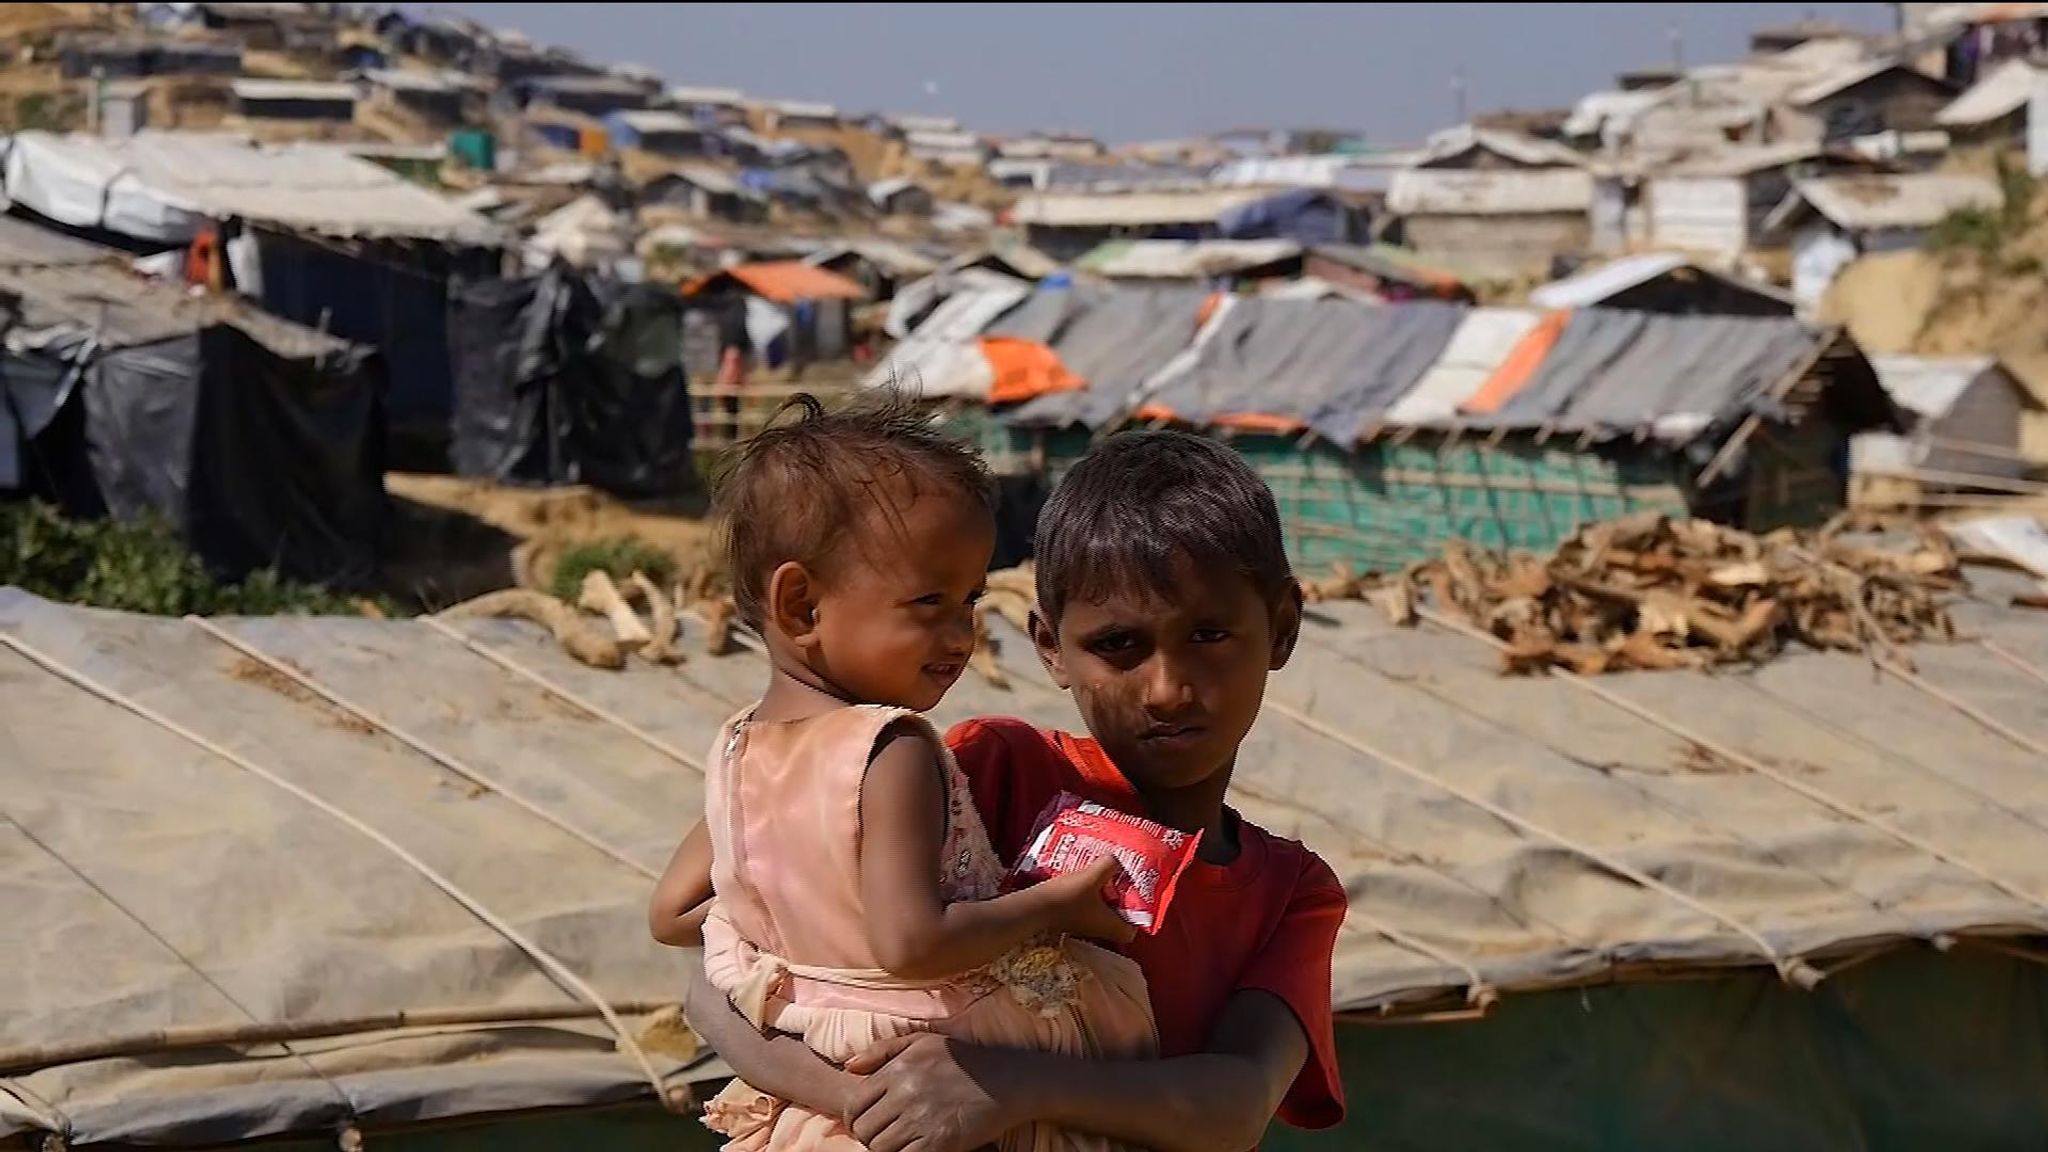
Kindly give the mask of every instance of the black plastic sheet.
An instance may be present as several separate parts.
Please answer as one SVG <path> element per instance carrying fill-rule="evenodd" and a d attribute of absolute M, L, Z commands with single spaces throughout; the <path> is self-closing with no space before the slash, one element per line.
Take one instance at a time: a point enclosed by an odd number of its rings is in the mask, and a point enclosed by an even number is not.
<path fill-rule="evenodd" d="M 683 492 L 695 483 L 691 450 L 692 418 L 683 361 L 687 302 L 672 291 L 646 284 L 598 290 L 567 265 L 557 264 L 538 277 L 520 280 L 457 281 L 451 288 L 448 319 L 457 391 L 452 458 L 458 474 L 514 483 L 587 483 L 621 495 L 652 496 Z"/>

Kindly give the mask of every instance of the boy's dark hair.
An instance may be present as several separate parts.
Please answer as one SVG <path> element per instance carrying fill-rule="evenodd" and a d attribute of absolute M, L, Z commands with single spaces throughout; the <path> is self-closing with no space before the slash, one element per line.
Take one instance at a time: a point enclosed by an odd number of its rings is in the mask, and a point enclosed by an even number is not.
<path fill-rule="evenodd" d="M 1034 544 L 1036 593 L 1042 616 L 1056 629 L 1065 604 L 1072 599 L 1092 600 L 1135 586 L 1170 595 L 1180 560 L 1202 571 L 1227 568 L 1248 578 L 1269 604 L 1278 605 L 1293 582 L 1274 495 L 1238 452 L 1213 440 L 1179 431 L 1134 431 L 1114 435 L 1079 461 L 1062 480 L 1040 513 Z"/>
<path fill-rule="evenodd" d="M 765 429 L 731 450 L 718 473 L 714 500 L 737 608 L 743 620 L 758 628 L 763 624 L 767 580 L 777 566 L 792 560 L 823 572 L 844 544 L 856 541 L 864 517 L 875 510 L 894 508 L 876 487 L 895 483 L 890 496 L 957 495 L 993 510 L 995 493 L 987 468 L 971 446 L 943 434 L 912 399 L 892 389 L 877 389 L 830 411 L 810 394 L 799 394 L 783 405 Z M 782 414 L 795 410 L 798 418 L 781 423 Z"/>

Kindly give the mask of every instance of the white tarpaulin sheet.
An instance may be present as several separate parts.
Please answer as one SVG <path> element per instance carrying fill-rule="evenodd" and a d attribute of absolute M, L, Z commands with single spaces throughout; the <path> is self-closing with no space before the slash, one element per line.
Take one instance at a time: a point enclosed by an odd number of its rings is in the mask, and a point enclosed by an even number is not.
<path fill-rule="evenodd" d="M 150 131 L 120 139 L 26 131 L 11 137 L 0 172 L 6 199 L 69 226 L 98 228 L 142 240 L 174 244 L 190 240 L 207 221 L 237 218 L 278 227 L 346 237 L 412 238 L 480 245 L 497 244 L 502 238 L 496 226 L 437 193 L 408 182 L 376 164 L 325 147 L 256 145 L 234 136 Z"/>
<path fill-rule="evenodd" d="M 1516 309 L 1484 309 L 1469 312 L 1444 349 L 1438 360 L 1388 412 L 1387 421 L 1394 426 L 1423 427 L 1456 421 L 1459 406 L 1477 391 L 1521 340 L 1540 320 L 1541 312 Z"/>
<path fill-rule="evenodd" d="M 910 339 L 897 346 L 886 360 L 868 374 L 867 387 L 897 387 L 923 397 L 970 399 L 986 403 L 994 380 L 994 371 L 980 348 L 979 337 L 990 324 L 1030 295 L 1030 286 L 1014 280 L 962 291 L 945 299 Z"/>

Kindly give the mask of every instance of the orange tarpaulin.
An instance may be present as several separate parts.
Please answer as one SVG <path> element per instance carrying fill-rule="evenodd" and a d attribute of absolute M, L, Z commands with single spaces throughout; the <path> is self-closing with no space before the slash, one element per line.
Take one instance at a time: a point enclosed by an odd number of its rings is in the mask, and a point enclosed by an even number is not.
<path fill-rule="evenodd" d="M 1007 337 L 979 337 L 979 347 L 993 372 L 988 401 L 997 404 L 1015 403 L 1049 394 L 1079 390 L 1086 387 L 1086 381 L 1070 371 L 1051 348 L 1037 342 Z"/>
<path fill-rule="evenodd" d="M 1531 379 L 1555 346 L 1572 315 L 1568 309 L 1545 314 L 1532 329 L 1526 333 L 1478 390 L 1460 405 L 1461 410 L 1477 414 L 1494 414 L 1506 405 Z"/>
<path fill-rule="evenodd" d="M 841 275 L 797 261 L 773 261 L 739 265 L 703 276 L 683 287 L 683 295 L 695 295 L 723 278 L 736 281 L 757 295 L 780 304 L 793 304 L 801 300 L 862 299 L 867 294 L 861 285 Z"/>

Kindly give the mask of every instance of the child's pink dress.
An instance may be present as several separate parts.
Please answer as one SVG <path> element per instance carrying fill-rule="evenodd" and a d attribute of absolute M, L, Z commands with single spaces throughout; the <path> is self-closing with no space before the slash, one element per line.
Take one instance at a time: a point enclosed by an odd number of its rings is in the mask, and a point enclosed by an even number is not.
<path fill-rule="evenodd" d="M 960 772 L 935 730 L 918 714 L 887 707 L 851 706 L 800 721 L 755 724 L 742 714 L 726 724 L 708 761 L 706 809 L 717 901 L 704 930 L 706 974 L 757 1027 L 795 1034 L 828 1060 L 840 1064 L 884 1039 L 927 1030 L 979 1044 L 1102 1058 L 1146 1057 L 1156 1054 L 1156 1035 L 1143 977 L 1133 960 L 1079 940 L 1021 950 L 987 968 L 939 981 L 905 981 L 881 970 L 869 946 L 859 880 L 860 788 L 878 739 L 893 724 L 915 725 L 939 754 L 950 792 L 941 889 L 950 902 L 995 896 L 1003 872 Z M 861 1147 L 840 1121 L 767 1096 L 736 1079 L 706 1107 L 706 1124 L 730 1138 L 727 1148 L 850 1152 Z M 1113 1145 L 1097 1137 L 1036 1125 L 1007 1134 L 1003 1152 L 1105 1151 Z"/>

